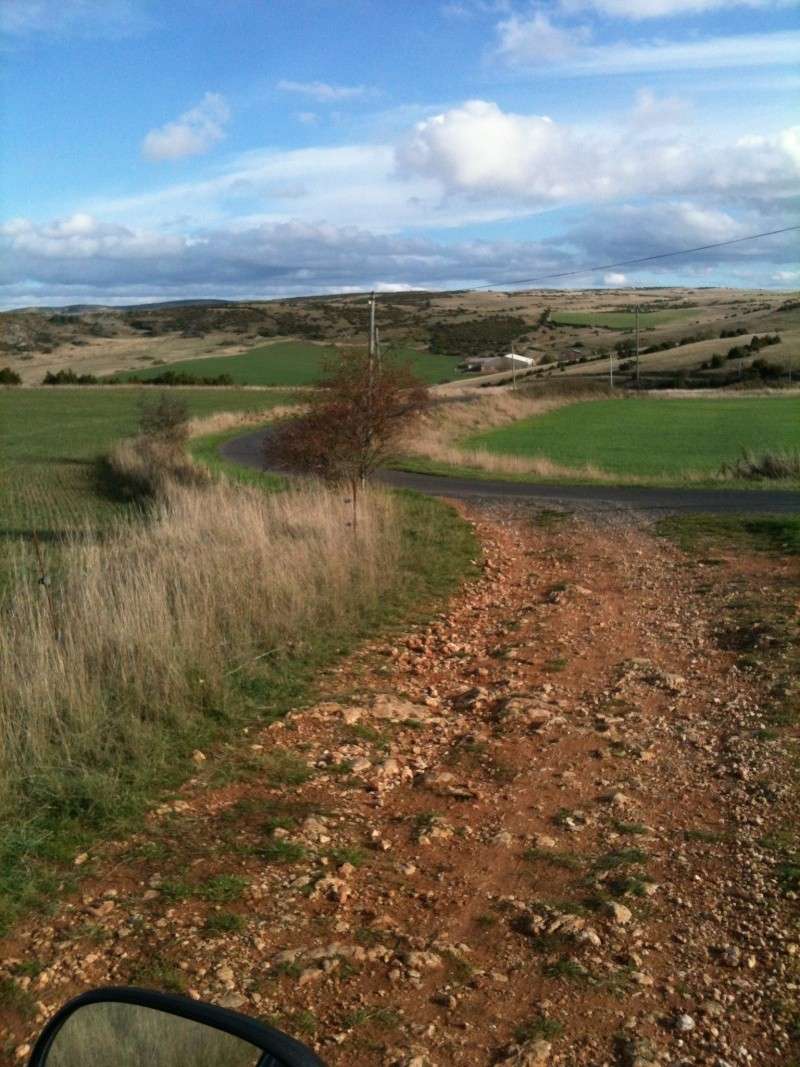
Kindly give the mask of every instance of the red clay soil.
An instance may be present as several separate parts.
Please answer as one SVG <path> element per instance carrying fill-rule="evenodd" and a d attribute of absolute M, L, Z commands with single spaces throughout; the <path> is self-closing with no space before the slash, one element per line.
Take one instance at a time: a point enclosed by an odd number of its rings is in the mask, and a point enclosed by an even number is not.
<path fill-rule="evenodd" d="M 572 519 L 545 527 L 518 515 L 472 511 L 487 559 L 482 577 L 462 591 L 431 624 L 392 643 L 367 646 L 323 678 L 326 701 L 243 738 L 238 756 L 197 753 L 198 775 L 135 836 L 86 856 L 82 891 L 48 918 L 30 919 L 0 945 L 0 980 L 18 992 L 0 1008 L 0 1047 L 15 1064 L 46 1017 L 69 996 L 94 985 L 132 983 L 179 990 L 269 1019 L 314 1046 L 330 1065 L 578 1065 L 780 1067 L 793 1063 L 792 1028 L 799 1025 L 797 893 L 780 882 L 774 842 L 797 821 L 797 790 L 791 787 L 792 727 L 770 726 L 775 697 L 765 673 L 748 670 L 740 649 L 719 637 L 721 621 L 737 609 L 743 591 L 764 601 L 798 587 L 797 561 L 735 556 L 709 564 L 691 558 L 632 523 L 600 526 Z"/>

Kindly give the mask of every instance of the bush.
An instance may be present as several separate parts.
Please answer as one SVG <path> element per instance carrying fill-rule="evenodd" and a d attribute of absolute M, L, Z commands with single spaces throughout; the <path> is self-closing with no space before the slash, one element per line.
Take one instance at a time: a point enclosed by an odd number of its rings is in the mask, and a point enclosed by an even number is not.
<path fill-rule="evenodd" d="M 744 450 L 735 462 L 722 464 L 721 474 L 726 477 L 746 479 L 775 479 L 800 478 L 800 451 L 783 451 L 767 452 L 757 455 L 750 450 Z"/>
<path fill-rule="evenodd" d="M 182 398 L 162 394 L 154 401 L 141 397 L 140 402 L 139 426 L 142 435 L 175 445 L 182 445 L 188 437 L 189 410 L 186 401 Z"/>
<path fill-rule="evenodd" d="M 0 369 L 0 385 L 21 385 L 21 376 L 11 368 L 7 366 Z"/>
<path fill-rule="evenodd" d="M 78 375 L 71 369 L 67 368 L 56 372 L 48 371 L 45 375 L 42 381 L 42 385 L 93 385 L 100 384 L 99 380 L 94 374 L 84 374 Z"/>
<path fill-rule="evenodd" d="M 201 376 L 169 370 L 156 375 L 138 380 L 136 384 L 152 386 L 229 386 L 235 384 L 231 375 L 222 373 L 216 376 Z"/>

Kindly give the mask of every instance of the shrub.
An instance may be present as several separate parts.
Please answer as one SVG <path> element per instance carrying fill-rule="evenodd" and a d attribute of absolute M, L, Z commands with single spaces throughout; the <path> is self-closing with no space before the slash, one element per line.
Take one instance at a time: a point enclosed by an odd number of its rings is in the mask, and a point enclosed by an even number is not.
<path fill-rule="evenodd" d="M 182 445 L 188 437 L 189 408 L 184 398 L 161 394 L 154 402 L 141 396 L 140 401 L 139 425 L 142 435 L 175 445 Z"/>
<path fill-rule="evenodd" d="M 724 477 L 747 479 L 775 479 L 800 478 L 800 451 L 783 451 L 767 452 L 757 455 L 750 450 L 744 450 L 738 459 L 732 463 L 722 464 L 721 473 Z"/>
<path fill-rule="evenodd" d="M 55 372 L 47 371 L 42 381 L 42 385 L 93 385 L 100 384 L 99 380 L 94 374 L 83 374 L 79 375 L 71 369 L 67 368 Z"/>
<path fill-rule="evenodd" d="M 17 385 L 21 384 L 21 376 L 11 368 L 7 366 L 0 369 L 0 385 Z"/>

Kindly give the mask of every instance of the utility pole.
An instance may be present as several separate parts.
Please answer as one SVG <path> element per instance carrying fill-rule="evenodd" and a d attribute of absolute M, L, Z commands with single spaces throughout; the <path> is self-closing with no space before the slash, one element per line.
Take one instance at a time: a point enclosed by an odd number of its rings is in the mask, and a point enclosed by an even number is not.
<path fill-rule="evenodd" d="M 370 296 L 370 312 L 369 335 L 369 353 L 370 367 L 374 363 L 376 356 L 376 349 L 375 302 L 375 294 L 373 290 Z"/>
<path fill-rule="evenodd" d="M 640 386 L 640 382 L 639 339 L 639 305 L 637 304 L 635 308 L 635 355 L 636 377 L 636 385 L 638 390 Z"/>
<path fill-rule="evenodd" d="M 609 351 L 609 370 L 610 388 L 613 389 L 614 383 L 614 379 L 613 356 L 614 350 L 612 347 Z"/>
<path fill-rule="evenodd" d="M 512 366 L 512 389 L 516 390 L 517 386 L 516 381 L 516 362 L 513 343 L 511 348 Z"/>

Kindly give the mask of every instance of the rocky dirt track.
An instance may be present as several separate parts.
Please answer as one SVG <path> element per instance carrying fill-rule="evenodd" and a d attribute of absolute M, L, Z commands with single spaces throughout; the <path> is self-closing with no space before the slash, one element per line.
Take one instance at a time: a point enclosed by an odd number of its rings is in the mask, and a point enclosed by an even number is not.
<path fill-rule="evenodd" d="M 565 1067 L 789 1067 L 800 1055 L 798 869 L 784 860 L 797 828 L 796 721 L 785 713 L 792 683 L 782 677 L 785 633 L 744 615 L 743 605 L 784 603 L 797 624 L 798 561 L 736 553 L 705 561 L 689 557 L 632 521 L 604 523 L 495 509 L 469 512 L 484 545 L 485 569 L 427 628 L 364 648 L 322 679 L 325 701 L 243 738 L 237 759 L 196 752 L 197 776 L 133 838 L 75 858 L 88 872 L 80 893 L 47 919 L 33 918 L 0 946 L 0 984 L 15 991 L 0 1010 L 0 1048 L 19 1063 L 41 1021 L 70 994 L 106 982 L 179 989 L 271 1020 L 316 1047 L 330 1065 Z M 754 666 L 754 653 L 773 657 L 769 672 Z"/>

